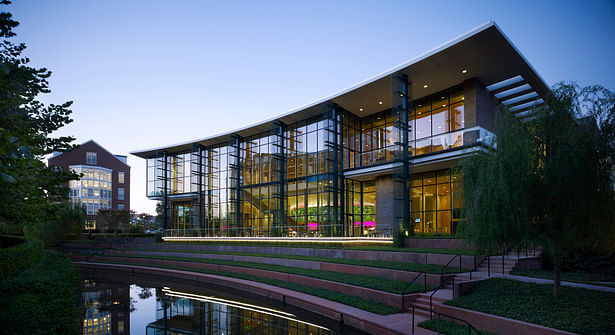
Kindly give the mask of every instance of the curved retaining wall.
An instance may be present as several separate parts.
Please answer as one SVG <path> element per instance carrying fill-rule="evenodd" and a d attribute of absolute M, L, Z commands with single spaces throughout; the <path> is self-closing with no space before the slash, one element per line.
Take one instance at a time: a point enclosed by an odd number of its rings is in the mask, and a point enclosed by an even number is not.
<path fill-rule="evenodd" d="M 302 248 L 288 247 L 275 247 L 218 245 L 196 244 L 143 244 L 140 248 L 147 248 L 172 251 L 173 250 L 186 250 L 242 253 L 303 256 L 330 258 L 342 258 L 368 260 L 376 260 L 398 262 L 405 262 L 421 264 L 432 264 L 445 265 L 456 255 L 446 254 L 416 253 L 399 251 L 397 252 L 359 250 L 333 249 Z M 462 255 L 462 267 L 468 269 L 474 268 L 475 256 L 468 256 Z M 459 256 L 451 264 L 452 267 L 459 266 Z"/>
<path fill-rule="evenodd" d="M 355 296 L 381 303 L 397 308 L 402 309 L 402 305 L 407 306 L 412 302 L 413 297 L 409 295 L 404 296 L 405 302 L 402 302 L 402 296 L 398 294 L 347 284 L 326 280 L 278 272 L 258 269 L 234 266 L 211 264 L 193 262 L 135 258 L 125 257 L 115 257 L 95 256 L 96 262 L 112 261 L 133 264 L 140 264 L 145 262 L 154 266 L 165 266 L 198 269 L 220 272 L 230 272 L 240 274 L 250 275 L 304 285 L 326 289 L 348 295 Z"/>
<path fill-rule="evenodd" d="M 122 255 L 143 255 L 177 257 L 177 256 L 201 259 L 212 259 L 233 261 L 240 262 L 250 262 L 316 270 L 320 270 L 385 278 L 405 282 L 410 282 L 420 273 L 407 271 L 353 265 L 312 261 L 280 258 L 219 254 L 193 253 L 166 251 L 141 251 L 119 250 L 110 250 L 107 254 Z M 428 286 L 438 286 L 440 283 L 440 275 L 428 274 L 426 276 Z M 415 282 L 422 286 L 425 282 L 423 277 L 422 277 Z"/>
<path fill-rule="evenodd" d="M 154 268 L 131 265 L 76 262 L 78 268 L 91 270 L 102 269 L 118 271 L 123 271 L 146 276 L 163 276 L 182 279 L 193 280 L 197 282 L 226 286 L 230 286 L 236 289 L 265 297 L 307 310 L 372 334 L 386 335 L 391 334 L 397 335 L 408 334 L 411 327 L 411 317 L 407 318 L 407 322 L 391 322 L 390 316 L 384 316 L 375 314 L 335 302 L 294 291 L 260 283 L 253 282 L 246 280 L 215 275 L 197 273 L 186 271 Z"/>

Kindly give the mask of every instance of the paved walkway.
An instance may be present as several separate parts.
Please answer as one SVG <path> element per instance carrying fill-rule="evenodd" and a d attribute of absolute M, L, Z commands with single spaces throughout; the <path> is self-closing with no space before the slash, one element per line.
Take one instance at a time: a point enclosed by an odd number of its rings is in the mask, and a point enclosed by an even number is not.
<path fill-rule="evenodd" d="M 536 278 L 524 276 L 510 275 L 506 274 L 504 275 L 495 273 L 491 273 L 491 278 L 502 278 L 516 280 L 524 282 L 543 284 L 553 284 L 553 280 L 549 279 Z M 561 285 L 565 286 L 581 288 L 606 292 L 610 292 L 615 293 L 615 288 L 611 287 L 602 286 L 580 283 L 573 282 L 561 281 Z M 472 279 L 484 279 L 489 277 L 487 272 L 472 272 Z"/>

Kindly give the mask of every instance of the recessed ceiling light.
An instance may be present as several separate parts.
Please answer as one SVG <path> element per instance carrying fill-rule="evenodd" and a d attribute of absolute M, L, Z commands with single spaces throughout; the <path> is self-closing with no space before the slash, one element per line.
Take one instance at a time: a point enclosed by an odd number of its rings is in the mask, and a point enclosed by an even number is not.
<path fill-rule="evenodd" d="M 417 106 L 421 107 L 423 105 L 420 104 Z"/>
<path fill-rule="evenodd" d="M 441 99 L 445 99 L 444 95 L 443 97 L 442 95 Z"/>
<path fill-rule="evenodd" d="M 427 88 L 428 88 L 428 85 L 426 84 L 422 87 Z"/>
<path fill-rule="evenodd" d="M 464 69 L 461 71 L 463 74 L 467 73 L 467 71 L 468 70 Z"/>
<path fill-rule="evenodd" d="M 359 111 L 363 111 L 363 108 L 360 108 Z"/>
<path fill-rule="evenodd" d="M 379 104 L 382 105 L 384 103 L 381 101 L 379 101 Z"/>

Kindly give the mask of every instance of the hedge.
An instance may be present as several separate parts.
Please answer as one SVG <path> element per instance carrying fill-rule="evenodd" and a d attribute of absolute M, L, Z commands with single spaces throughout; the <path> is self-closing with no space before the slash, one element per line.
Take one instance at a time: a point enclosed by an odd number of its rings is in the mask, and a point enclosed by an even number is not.
<path fill-rule="evenodd" d="M 21 334 L 27 335 L 36 334 L 79 334 L 80 330 L 79 317 L 79 274 L 66 255 L 57 252 L 43 251 L 39 261 L 30 268 L 9 279 L 0 281 L 0 295 L 2 299 L 0 306 L 0 322 L 4 330 L 0 333 Z"/>
<path fill-rule="evenodd" d="M 44 250 L 44 245 L 42 241 L 37 240 L 33 240 L 18 245 L 16 246 L 4 249 L 0 249 L 0 280 L 4 280 L 15 276 L 28 268 L 29 268 L 39 261 L 43 254 Z"/>

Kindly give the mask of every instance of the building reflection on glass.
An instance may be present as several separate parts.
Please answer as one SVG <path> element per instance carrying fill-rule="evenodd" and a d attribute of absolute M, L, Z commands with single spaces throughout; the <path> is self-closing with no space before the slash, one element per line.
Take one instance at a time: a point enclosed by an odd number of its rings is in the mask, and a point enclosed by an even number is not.
<path fill-rule="evenodd" d="M 293 314 L 273 309 L 243 303 L 231 300 L 174 291 L 167 288 L 156 289 L 157 301 L 156 321 L 152 322 L 146 326 L 146 335 L 189 334 L 268 334 L 335 334 L 335 332 L 323 327 L 297 320 Z"/>
<path fill-rule="evenodd" d="M 82 332 L 84 335 L 105 334 L 130 334 L 130 313 L 131 309 L 130 290 L 128 285 L 120 287 L 104 283 L 100 283 L 93 280 L 84 280 L 82 286 L 82 291 L 81 296 L 83 304 Z"/>

